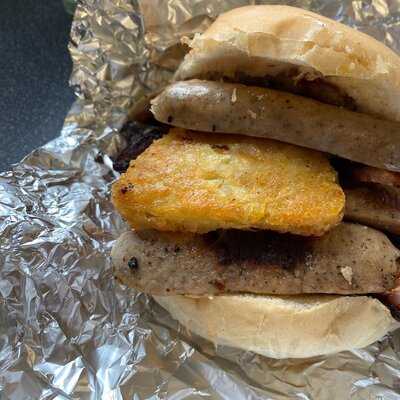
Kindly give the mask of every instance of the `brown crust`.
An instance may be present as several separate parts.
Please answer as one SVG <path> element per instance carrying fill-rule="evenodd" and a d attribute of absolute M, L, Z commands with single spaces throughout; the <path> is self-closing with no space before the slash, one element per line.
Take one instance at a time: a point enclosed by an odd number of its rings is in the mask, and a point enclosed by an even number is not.
<path fill-rule="evenodd" d="M 211 232 L 203 236 L 204 240 L 213 250 L 216 253 L 219 265 L 226 266 L 244 264 L 250 268 L 265 265 L 273 265 L 284 270 L 289 271 L 293 273 L 297 265 L 303 265 L 307 263 L 307 258 L 312 254 L 313 246 L 313 242 L 318 239 L 309 238 L 305 239 L 298 236 L 287 234 L 276 234 L 276 232 L 268 231 L 250 232 L 235 230 L 227 230 L 229 231 Z"/>

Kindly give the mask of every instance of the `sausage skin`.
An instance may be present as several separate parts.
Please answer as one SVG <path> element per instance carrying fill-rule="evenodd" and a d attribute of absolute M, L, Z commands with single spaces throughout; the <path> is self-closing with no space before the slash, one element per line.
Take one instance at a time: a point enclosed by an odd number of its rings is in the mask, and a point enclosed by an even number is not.
<path fill-rule="evenodd" d="M 173 83 L 153 100 L 151 109 L 156 119 L 162 122 L 179 127 L 207 132 L 233 133 L 273 139 L 330 153 L 371 166 L 396 171 L 400 171 L 400 123 L 378 119 L 368 115 L 347 110 L 343 108 L 322 103 L 312 99 L 276 90 L 233 83 L 193 80 Z"/>

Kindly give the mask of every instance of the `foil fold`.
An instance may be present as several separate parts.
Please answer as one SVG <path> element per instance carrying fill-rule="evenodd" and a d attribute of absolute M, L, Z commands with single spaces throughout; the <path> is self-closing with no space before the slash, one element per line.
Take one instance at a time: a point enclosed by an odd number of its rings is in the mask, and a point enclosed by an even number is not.
<path fill-rule="evenodd" d="M 246 399 L 400 399 L 400 332 L 396 331 L 365 349 L 302 360 L 275 360 L 227 347 L 215 347 L 182 327 L 149 297 L 119 285 L 114 281 L 110 261 L 110 252 L 113 242 L 127 227 L 113 209 L 109 199 L 110 185 L 117 175 L 112 169 L 110 158 L 124 143 L 118 132 L 137 101 L 166 85 L 187 49 L 179 40 L 204 30 L 219 13 L 245 4 L 280 3 L 272 1 L 215 0 L 85 0 L 78 3 L 71 31 L 70 50 L 74 66 L 70 82 L 78 97 L 66 119 L 60 136 L 27 156 L 11 170 L 0 175 L 0 397 L 6 399 Z M 400 51 L 400 0 L 343 1 L 315 0 L 292 0 L 284 3 L 309 9 L 351 25 L 374 36 L 395 50 Z"/>

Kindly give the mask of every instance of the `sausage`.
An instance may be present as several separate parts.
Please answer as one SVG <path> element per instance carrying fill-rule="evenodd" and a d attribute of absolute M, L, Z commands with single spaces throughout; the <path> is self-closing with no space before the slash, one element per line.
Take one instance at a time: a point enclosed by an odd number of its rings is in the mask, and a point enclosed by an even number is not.
<path fill-rule="evenodd" d="M 389 201 L 386 200 L 385 189 L 380 189 L 378 185 L 371 186 L 348 188 L 344 189 L 346 198 L 345 215 L 345 219 L 361 223 L 399 235 L 400 233 L 400 209 L 398 205 L 398 196 L 394 199 L 389 198 Z"/>
<path fill-rule="evenodd" d="M 372 116 L 347 110 L 343 108 L 322 103 L 312 99 L 276 90 L 231 83 L 192 80 L 173 83 L 153 100 L 151 110 L 157 120 L 179 127 L 207 132 L 233 133 L 273 139 L 330 153 L 371 166 L 396 171 L 400 170 L 400 123 L 378 119 Z"/>
<path fill-rule="evenodd" d="M 383 233 L 357 224 L 342 223 L 320 238 L 307 238 L 265 231 L 256 232 L 234 231 L 223 231 L 205 235 L 191 234 L 164 233 L 155 231 L 127 232 L 118 239 L 112 251 L 112 258 L 115 276 L 124 283 L 140 291 L 156 295 L 174 295 L 178 294 L 199 295 L 208 295 L 246 292 L 250 293 L 292 295 L 306 293 L 350 294 L 383 293 L 393 288 L 400 269 L 400 253 Z"/>
<path fill-rule="evenodd" d="M 400 173 L 396 172 L 388 171 L 372 167 L 364 166 L 358 166 L 350 169 L 350 177 L 353 181 L 363 183 L 380 184 L 378 185 L 400 188 Z"/>

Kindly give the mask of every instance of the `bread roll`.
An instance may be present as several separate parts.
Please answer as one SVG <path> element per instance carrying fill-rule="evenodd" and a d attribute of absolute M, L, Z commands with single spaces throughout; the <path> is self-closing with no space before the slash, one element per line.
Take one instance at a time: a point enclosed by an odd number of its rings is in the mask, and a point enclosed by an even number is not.
<path fill-rule="evenodd" d="M 176 73 L 176 81 L 197 78 L 202 79 L 246 75 L 252 77 L 272 77 L 284 74 L 293 75 L 294 84 L 304 79 L 309 81 L 317 79 L 326 83 L 324 90 L 335 87 L 353 100 L 358 111 L 369 113 L 387 119 L 400 121 L 400 58 L 391 50 L 373 38 L 333 20 L 302 9 L 277 5 L 259 5 L 237 8 L 219 16 L 215 22 L 202 34 L 195 37 L 190 44 L 191 50 Z"/>
<path fill-rule="evenodd" d="M 168 311 L 176 319 L 195 333 L 219 345 L 227 345 L 254 352 L 271 358 L 304 358 L 364 347 L 379 339 L 398 324 L 392 317 L 388 309 L 378 300 L 364 296 L 345 296 L 323 295 L 289 296 L 224 295 L 214 297 L 156 296 L 155 300 Z"/>

